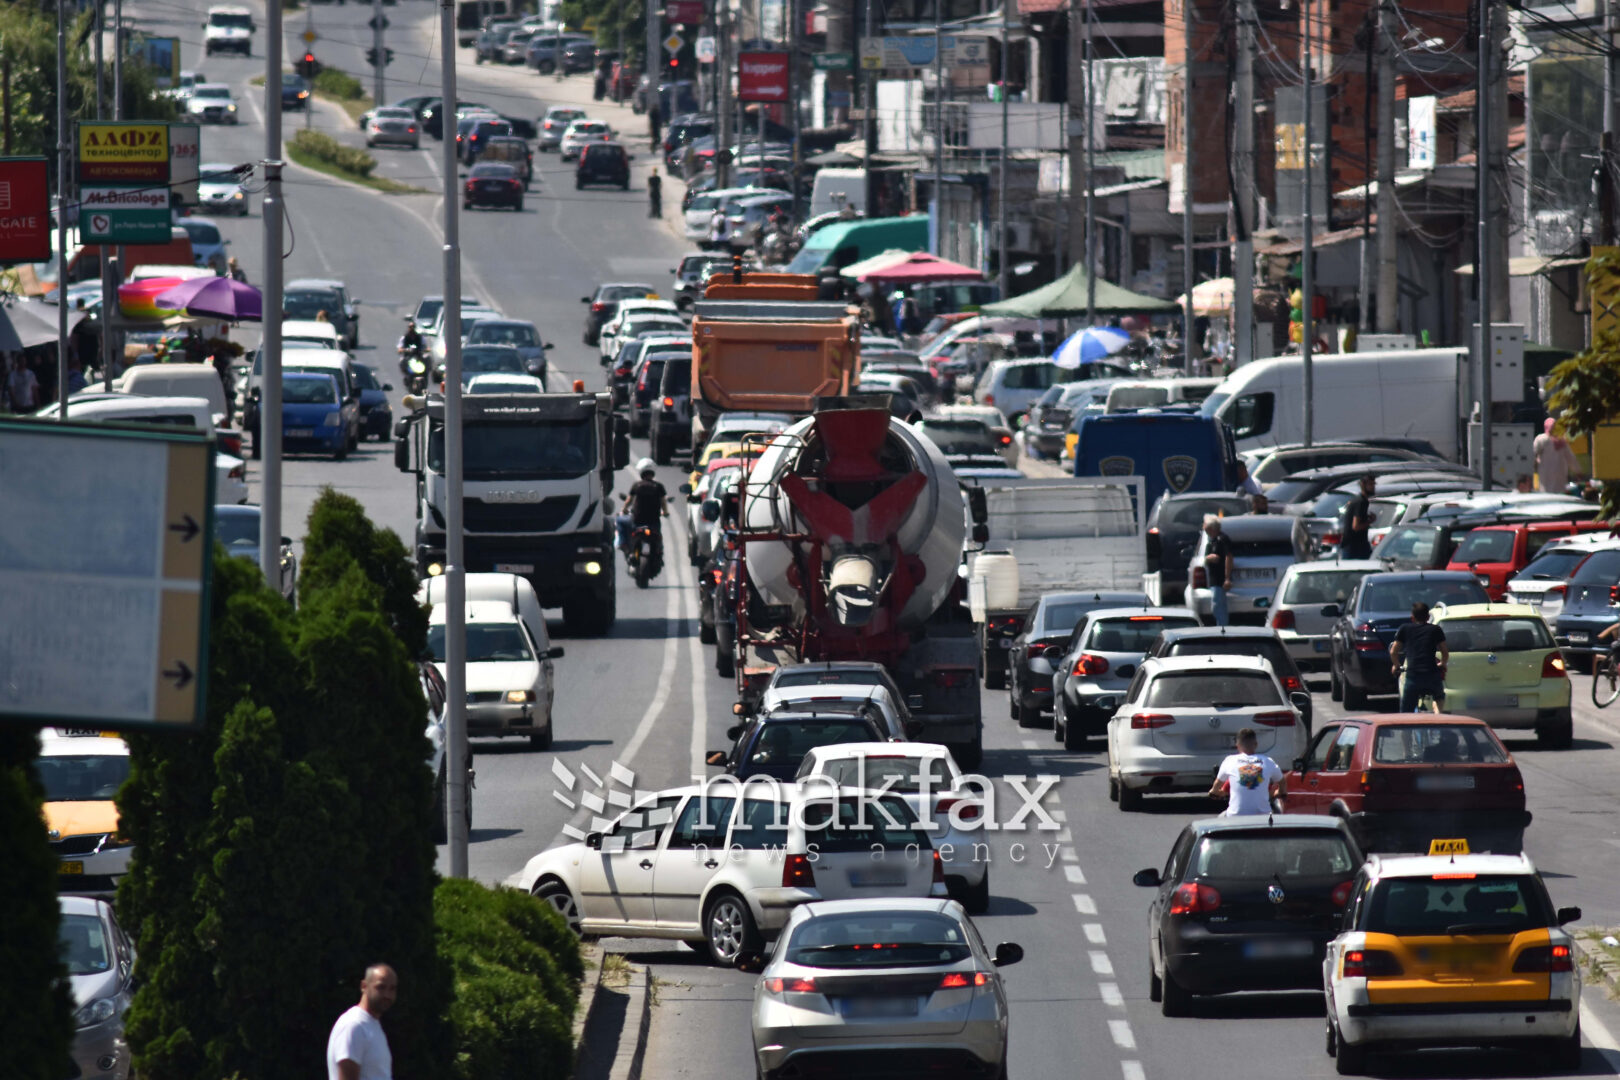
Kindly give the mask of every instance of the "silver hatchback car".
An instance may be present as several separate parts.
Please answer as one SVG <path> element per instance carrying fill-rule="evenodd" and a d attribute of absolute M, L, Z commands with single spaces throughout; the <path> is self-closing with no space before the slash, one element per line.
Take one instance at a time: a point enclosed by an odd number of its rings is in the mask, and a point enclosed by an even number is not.
<path fill-rule="evenodd" d="M 1310 560 L 1312 547 L 1311 537 L 1302 519 L 1289 515 L 1258 514 L 1229 517 L 1222 519 L 1222 530 L 1230 541 L 1234 572 L 1233 580 L 1226 583 L 1227 611 L 1234 622 L 1263 623 L 1276 583 L 1291 564 Z M 1202 620 L 1213 616 L 1213 595 L 1208 583 L 1205 557 L 1209 552 L 1210 537 L 1201 531 L 1189 561 L 1186 603 Z"/>
<path fill-rule="evenodd" d="M 755 988 L 752 1033 L 758 1075 L 766 1080 L 807 1075 L 901 1076 L 906 1075 L 1004 1076 L 1010 1009 L 999 969 L 1022 960 L 1021 946 L 1002 942 L 992 955 L 956 901 L 893 898 L 809 903 L 794 910 L 767 965 L 758 953 L 746 955 L 738 967 L 762 972 Z"/>
<path fill-rule="evenodd" d="M 103 900 L 79 896 L 60 896 L 59 942 L 73 998 L 75 1034 L 70 1052 L 79 1076 L 101 1080 L 124 1080 L 131 1075 L 131 1050 L 123 1027 L 134 989 L 135 949 L 118 924 L 111 904 Z"/>
<path fill-rule="evenodd" d="M 1081 750 L 1088 736 L 1105 734 L 1108 719 L 1123 698 L 1152 643 L 1162 631 L 1197 627 L 1199 623 L 1193 612 L 1185 608 L 1102 608 L 1087 614 L 1067 654 L 1057 664 L 1067 674 L 1054 700 L 1054 737 L 1070 750 Z"/>
<path fill-rule="evenodd" d="M 1329 633 L 1338 616 L 1323 613 L 1329 604 L 1341 607 L 1363 576 L 1385 570 L 1384 564 L 1376 560 L 1325 560 L 1318 562 L 1297 563 L 1288 567 L 1277 584 L 1269 605 L 1267 623 L 1283 643 L 1291 657 L 1302 671 L 1324 671 L 1329 667 L 1330 652 Z"/>

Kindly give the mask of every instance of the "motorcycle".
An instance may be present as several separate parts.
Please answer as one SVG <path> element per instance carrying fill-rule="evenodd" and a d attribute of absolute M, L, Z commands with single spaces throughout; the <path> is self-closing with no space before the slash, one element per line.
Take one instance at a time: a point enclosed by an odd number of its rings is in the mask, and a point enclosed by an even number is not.
<path fill-rule="evenodd" d="M 638 588 L 647 588 L 649 583 L 662 570 L 662 550 L 660 537 L 651 526 L 642 525 L 634 527 L 626 553 L 626 561 Z"/>
<path fill-rule="evenodd" d="M 408 390 L 413 393 L 420 393 L 425 390 L 427 383 L 426 351 L 422 346 L 406 347 L 403 342 L 396 347 L 400 372 Z"/>
<path fill-rule="evenodd" d="M 791 261 L 800 246 L 792 229 L 784 223 L 774 228 L 768 229 L 760 245 L 760 256 L 762 263 L 770 265 L 782 265 Z"/>

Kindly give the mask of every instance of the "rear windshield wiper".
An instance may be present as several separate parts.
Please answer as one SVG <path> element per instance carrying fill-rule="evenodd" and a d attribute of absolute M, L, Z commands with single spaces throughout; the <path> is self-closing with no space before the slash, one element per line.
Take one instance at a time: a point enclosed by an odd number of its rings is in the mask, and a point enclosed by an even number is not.
<path fill-rule="evenodd" d="M 1507 926 L 1497 923 L 1462 923 L 1449 925 L 1446 930 L 1447 934 L 1452 936 L 1465 935 L 1486 935 L 1511 934 L 1516 932 L 1511 926 Z"/>

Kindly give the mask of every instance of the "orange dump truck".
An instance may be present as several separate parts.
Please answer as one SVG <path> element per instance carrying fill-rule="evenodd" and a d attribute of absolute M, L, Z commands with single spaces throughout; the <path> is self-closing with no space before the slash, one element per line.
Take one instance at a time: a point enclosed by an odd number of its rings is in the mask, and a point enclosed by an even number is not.
<path fill-rule="evenodd" d="M 695 307 L 691 398 L 694 447 L 702 447 L 715 420 L 723 412 L 747 411 L 810 414 L 815 398 L 846 395 L 853 389 L 859 377 L 859 318 L 844 302 L 819 301 L 816 277 L 808 275 L 736 272 L 713 278 Z"/>

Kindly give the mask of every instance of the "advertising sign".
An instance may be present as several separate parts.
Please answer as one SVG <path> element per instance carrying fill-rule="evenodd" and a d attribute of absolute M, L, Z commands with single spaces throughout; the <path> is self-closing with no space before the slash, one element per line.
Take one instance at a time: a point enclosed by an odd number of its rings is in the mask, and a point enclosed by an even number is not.
<path fill-rule="evenodd" d="M 169 241 L 171 226 L 171 214 L 167 189 L 163 187 L 139 189 L 109 188 L 81 188 L 79 220 L 82 238 L 87 243 L 132 244 L 161 244 Z"/>
<path fill-rule="evenodd" d="M 122 122 L 80 121 L 78 143 L 79 181 L 85 184 L 118 184 L 123 185 L 168 184 L 170 150 L 167 124 L 128 121 Z"/>
<path fill-rule="evenodd" d="M 703 0 L 666 0 L 664 7 L 666 20 L 674 24 L 697 25 L 704 21 L 705 13 Z"/>
<path fill-rule="evenodd" d="M 782 102 L 789 99 L 789 54 L 785 52 L 741 52 L 739 58 L 738 100 L 745 102 Z"/>
<path fill-rule="evenodd" d="M 181 53 L 180 39 L 176 37 L 152 37 L 141 34 L 131 34 L 130 39 L 130 52 L 151 70 L 154 85 L 160 89 L 168 89 L 179 85 Z"/>
<path fill-rule="evenodd" d="M 933 67 L 935 60 L 935 38 L 931 35 L 909 35 L 862 39 L 861 45 L 861 68 L 869 70 L 905 71 Z M 948 68 L 989 68 L 989 51 L 987 38 L 950 35 L 941 39 L 943 48 L 942 65 Z"/>
<path fill-rule="evenodd" d="M 197 124 L 170 123 L 169 128 L 169 190 L 179 197 L 181 203 L 190 206 L 198 205 L 199 197 L 200 130 Z"/>
<path fill-rule="evenodd" d="M 1436 167 L 1437 111 L 1437 97 L 1432 95 L 1410 97 L 1407 102 L 1408 108 L 1408 167 L 1417 170 L 1430 170 Z"/>
<path fill-rule="evenodd" d="M 0 158 L 0 263 L 44 261 L 52 255 L 50 198 L 46 158 Z"/>
<path fill-rule="evenodd" d="M 812 62 L 815 70 L 824 71 L 848 71 L 853 69 L 853 54 L 845 52 L 817 54 L 812 56 Z"/>

